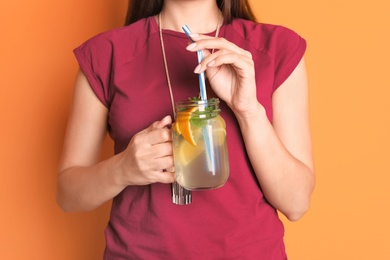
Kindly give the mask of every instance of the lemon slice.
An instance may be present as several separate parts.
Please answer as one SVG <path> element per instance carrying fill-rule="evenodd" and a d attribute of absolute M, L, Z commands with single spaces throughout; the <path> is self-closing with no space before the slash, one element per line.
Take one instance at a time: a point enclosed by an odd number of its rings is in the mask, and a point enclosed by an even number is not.
<path fill-rule="evenodd" d="M 202 142 L 195 147 L 193 145 L 186 141 L 182 140 L 177 151 L 177 155 L 181 165 L 184 167 L 186 166 L 202 153 L 204 150 L 204 145 Z"/>

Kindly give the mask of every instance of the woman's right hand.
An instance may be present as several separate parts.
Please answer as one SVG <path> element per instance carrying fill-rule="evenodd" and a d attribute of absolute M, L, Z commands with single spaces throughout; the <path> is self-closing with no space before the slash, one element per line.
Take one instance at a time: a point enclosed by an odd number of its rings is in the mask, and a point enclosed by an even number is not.
<path fill-rule="evenodd" d="M 172 140 L 170 132 L 167 126 L 171 123 L 172 119 L 168 116 L 154 123 L 134 136 L 124 151 L 103 161 L 99 161 L 101 148 L 107 133 L 107 123 L 108 109 L 98 99 L 91 87 L 84 73 L 80 70 L 76 77 L 73 103 L 64 142 L 64 147 L 58 172 L 57 183 L 57 202 L 66 211 L 83 211 L 93 209 L 116 196 L 129 185 L 145 185 L 158 182 L 169 183 L 174 181 L 173 169 Z M 163 169 L 172 169 L 166 171 Z"/>
<path fill-rule="evenodd" d="M 134 135 L 124 152 L 122 152 L 120 161 L 122 170 L 123 181 L 128 185 L 145 185 L 153 183 L 171 183 L 175 181 L 173 170 L 173 151 L 171 131 L 167 128 L 172 122 L 171 116 L 166 116 L 160 121 L 156 121 L 147 128 Z"/>

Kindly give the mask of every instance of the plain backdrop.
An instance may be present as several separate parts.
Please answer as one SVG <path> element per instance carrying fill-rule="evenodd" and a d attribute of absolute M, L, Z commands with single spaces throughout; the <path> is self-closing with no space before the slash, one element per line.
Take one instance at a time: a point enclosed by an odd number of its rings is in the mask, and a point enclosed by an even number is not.
<path fill-rule="evenodd" d="M 309 42 L 306 57 L 310 87 L 310 110 L 317 181 L 310 211 L 299 222 L 291 223 L 282 217 L 286 230 L 285 242 L 290 260 L 325 260 L 334 259 L 375 260 L 390 259 L 389 235 L 390 231 L 389 219 L 390 143 L 390 70 L 389 3 L 385 0 L 358 1 L 348 0 L 261 0 L 252 2 L 259 21 L 283 25 L 295 30 Z M 101 259 L 104 248 L 104 231 L 109 215 L 110 202 L 93 211 L 81 213 L 63 213 L 55 203 L 56 173 L 72 96 L 73 82 L 78 66 L 71 51 L 94 34 L 123 25 L 127 0 L 75 0 L 59 1 L 53 0 L 0 1 L 0 174 L 0 259 L 27 259 L 86 260 Z M 112 155 L 111 141 L 107 139 L 101 158 Z"/>

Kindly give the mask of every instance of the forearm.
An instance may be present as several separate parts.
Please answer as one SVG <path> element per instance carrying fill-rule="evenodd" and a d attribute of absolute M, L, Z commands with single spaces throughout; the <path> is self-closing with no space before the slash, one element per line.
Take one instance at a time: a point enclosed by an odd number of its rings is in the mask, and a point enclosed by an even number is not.
<path fill-rule="evenodd" d="M 311 194 L 314 186 L 314 178 L 313 169 L 292 155 L 283 144 L 266 116 L 263 107 L 259 104 L 255 110 L 251 113 L 244 116 L 237 116 L 248 154 L 253 168 L 266 198 L 273 206 L 285 215 L 291 220 L 297 220 L 305 213 L 309 206 Z"/>
<path fill-rule="evenodd" d="M 94 209 L 111 199 L 121 192 L 126 186 L 121 178 L 120 170 L 117 165 L 118 156 L 114 156 L 109 159 L 89 167 L 81 166 L 76 166 L 63 170 L 58 174 L 57 185 L 57 203 L 66 211 L 86 211 Z"/>

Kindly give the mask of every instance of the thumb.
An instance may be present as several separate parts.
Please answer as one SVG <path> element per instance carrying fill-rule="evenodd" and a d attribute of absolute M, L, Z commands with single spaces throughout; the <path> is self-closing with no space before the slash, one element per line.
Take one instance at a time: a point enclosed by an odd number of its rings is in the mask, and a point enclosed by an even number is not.
<path fill-rule="evenodd" d="M 172 119 L 171 116 L 167 115 L 169 116 L 165 116 L 162 120 L 158 121 L 156 121 L 153 123 L 146 129 L 144 130 L 147 132 L 159 129 L 161 129 L 167 126 L 172 123 Z"/>
<path fill-rule="evenodd" d="M 152 125 L 154 128 L 155 129 L 161 129 L 167 126 L 172 123 L 172 119 L 170 115 L 166 116 L 160 121 L 157 121 L 152 124 Z"/>

